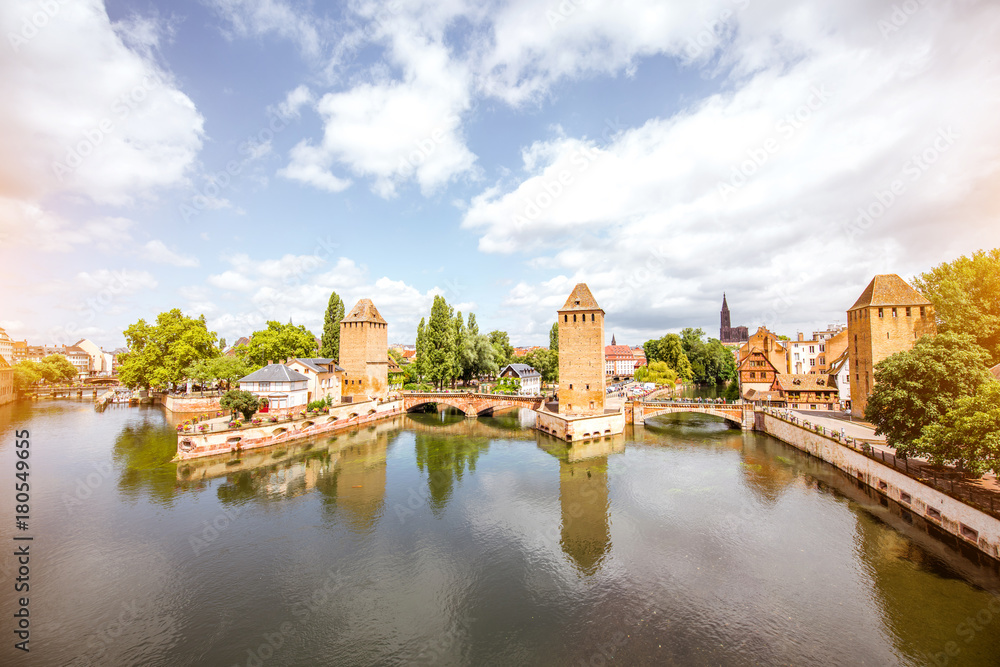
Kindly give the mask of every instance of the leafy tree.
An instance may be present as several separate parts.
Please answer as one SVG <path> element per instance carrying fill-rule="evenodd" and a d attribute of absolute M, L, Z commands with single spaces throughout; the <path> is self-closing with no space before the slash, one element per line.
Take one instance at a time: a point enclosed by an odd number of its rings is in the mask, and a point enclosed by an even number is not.
<path fill-rule="evenodd" d="M 185 376 L 202 384 L 218 381 L 225 382 L 228 387 L 241 378 L 255 371 L 258 367 L 241 358 L 234 356 L 221 356 L 196 362 L 185 370 Z"/>
<path fill-rule="evenodd" d="M 499 369 L 510 363 L 513 356 L 513 348 L 510 344 L 508 334 L 502 331 L 494 330 L 489 333 L 488 336 L 495 353 L 494 357 Z"/>
<path fill-rule="evenodd" d="M 425 367 L 425 373 L 428 379 L 439 389 L 454 376 L 453 368 L 454 360 L 454 342 L 455 330 L 450 307 L 442 296 L 438 295 L 434 298 L 430 319 L 424 331 L 426 352 Z"/>
<path fill-rule="evenodd" d="M 643 366 L 637 369 L 635 377 L 636 381 L 641 382 L 652 382 L 656 384 L 673 386 L 678 378 L 677 372 L 673 369 L 664 361 L 655 361 L 647 366 Z"/>
<path fill-rule="evenodd" d="M 970 257 L 963 256 L 951 262 L 942 264 L 914 279 L 913 286 L 933 303 L 940 333 L 952 332 L 971 336 L 990 353 L 992 365 L 1000 361 L 1000 247 L 989 251 L 979 250 Z"/>
<path fill-rule="evenodd" d="M 477 378 L 481 378 L 485 376 L 495 376 L 500 370 L 495 359 L 495 350 L 487 336 L 480 333 L 471 339 L 472 359 L 472 366 L 470 370 L 471 377 Z"/>
<path fill-rule="evenodd" d="M 544 382 L 558 382 L 558 353 L 548 349 L 540 348 L 530 351 L 524 358 L 524 362 L 537 370 L 542 376 Z"/>
<path fill-rule="evenodd" d="M 676 334 L 667 334 L 661 341 L 660 350 L 661 360 L 680 377 L 683 381 L 690 381 L 693 377 L 693 373 L 690 362 L 684 352 L 682 340 L 680 336 Z"/>
<path fill-rule="evenodd" d="M 321 341 L 320 355 L 325 358 L 329 358 L 339 361 L 340 324 L 345 314 L 345 307 L 338 294 L 334 290 L 330 296 L 324 319 L 324 326 Z"/>
<path fill-rule="evenodd" d="M 472 336 L 479 336 L 479 330 L 475 315 L 474 313 L 469 313 L 467 329 L 471 337 Z"/>
<path fill-rule="evenodd" d="M 67 357 L 61 354 L 53 354 L 44 357 L 38 366 L 38 370 L 46 381 L 51 382 L 55 382 L 72 381 L 78 376 L 78 372 L 75 366 L 69 361 Z"/>
<path fill-rule="evenodd" d="M 937 422 L 963 397 L 973 395 L 983 383 L 992 379 L 985 366 L 990 355 L 970 336 L 948 333 L 935 336 L 926 336 L 917 341 L 911 350 L 894 354 L 878 363 L 874 370 L 875 385 L 866 407 L 865 418 L 876 426 L 876 434 L 886 435 L 886 442 L 904 456 L 934 454 L 923 449 L 919 441 L 924 427 Z"/>
<path fill-rule="evenodd" d="M 680 335 L 684 352 L 688 358 L 691 366 L 694 381 L 700 384 L 720 384 L 726 381 L 734 379 L 736 375 L 736 367 L 732 354 L 716 339 L 710 339 L 705 343 L 705 332 L 700 328 L 684 328 Z"/>
<path fill-rule="evenodd" d="M 279 362 L 284 359 L 301 357 L 306 358 L 315 357 L 318 352 L 314 335 L 302 325 L 284 324 L 274 321 L 267 321 L 267 328 L 253 333 L 250 338 L 250 342 L 242 352 L 245 360 L 258 367 L 264 366 L 268 361 Z"/>
<path fill-rule="evenodd" d="M 920 437 L 915 444 L 915 449 L 927 453 L 931 463 L 942 464 L 955 462 L 961 467 L 977 475 L 981 475 L 989 470 L 1000 471 L 1000 382 L 991 379 L 982 383 L 974 395 L 961 397 L 954 404 L 937 422 L 925 426 Z"/>
<path fill-rule="evenodd" d="M 549 348 L 551 351 L 558 352 L 559 346 L 559 337 L 558 333 L 559 329 L 558 321 L 555 321 L 550 329 L 549 336 Z"/>
<path fill-rule="evenodd" d="M 739 383 L 735 379 L 729 381 L 726 386 L 723 396 L 726 400 L 732 401 L 736 401 L 740 399 L 740 394 Z"/>
<path fill-rule="evenodd" d="M 220 400 L 220 405 L 223 409 L 242 413 L 246 420 L 250 420 L 260 407 L 260 401 L 255 395 L 248 391 L 236 389 L 228 391 L 224 394 Z"/>
<path fill-rule="evenodd" d="M 473 362 L 472 356 L 473 352 L 471 342 L 468 337 L 462 314 L 459 310 L 455 315 L 453 322 L 452 371 L 452 387 L 454 387 L 456 378 L 466 379 L 467 375 L 470 379 Z"/>
<path fill-rule="evenodd" d="M 39 382 L 43 377 L 38 363 L 30 361 L 22 360 L 13 367 L 13 377 L 15 390 L 20 393 Z"/>
<path fill-rule="evenodd" d="M 423 376 L 426 372 L 426 359 L 427 355 L 426 336 L 426 330 L 425 319 L 421 318 L 417 328 L 416 342 L 415 346 L 416 350 L 415 360 L 413 365 L 418 377 L 422 379 Z"/>
<path fill-rule="evenodd" d="M 118 375 L 123 384 L 131 388 L 158 386 L 181 382 L 185 377 L 184 371 L 196 361 L 218 356 L 219 352 L 216 346 L 217 333 L 208 331 L 204 315 L 196 319 L 185 316 L 178 308 L 159 314 L 153 326 L 141 319 L 124 330 L 128 352 L 121 355 Z"/>

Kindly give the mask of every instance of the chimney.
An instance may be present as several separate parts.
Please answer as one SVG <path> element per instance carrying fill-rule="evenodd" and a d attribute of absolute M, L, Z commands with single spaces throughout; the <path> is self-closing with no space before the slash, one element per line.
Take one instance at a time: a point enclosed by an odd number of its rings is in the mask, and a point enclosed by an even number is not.
<path fill-rule="evenodd" d="M 797 335 L 798 341 L 800 342 L 804 341 L 804 333 L 800 332 Z"/>

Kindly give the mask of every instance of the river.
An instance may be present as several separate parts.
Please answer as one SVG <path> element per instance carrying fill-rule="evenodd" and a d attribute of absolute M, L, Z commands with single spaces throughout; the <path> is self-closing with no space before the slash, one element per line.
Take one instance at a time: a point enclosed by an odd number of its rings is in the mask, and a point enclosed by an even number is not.
<path fill-rule="evenodd" d="M 928 534 L 835 469 L 766 436 L 740 432 L 708 416 L 679 414 L 600 443 L 572 447 L 531 429 L 527 411 L 472 421 L 451 413 L 410 415 L 295 446 L 177 464 L 169 463 L 176 441 L 173 425 L 161 408 L 114 407 L 97 414 L 87 401 L 56 400 L 0 407 L 1 537 L 11 554 L 14 536 L 30 536 L 30 662 L 14 647 L 14 559 L 4 555 L 0 664 L 63 665 L 607 665 L 1000 665 L 1000 580 L 995 566 Z M 27 532 L 14 528 L 15 428 L 30 431 L 30 520 Z"/>

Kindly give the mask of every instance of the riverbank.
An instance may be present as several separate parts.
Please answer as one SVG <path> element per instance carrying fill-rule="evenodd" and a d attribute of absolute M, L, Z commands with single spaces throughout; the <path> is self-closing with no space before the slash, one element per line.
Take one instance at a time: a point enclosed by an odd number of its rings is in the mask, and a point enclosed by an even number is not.
<path fill-rule="evenodd" d="M 840 434 L 825 427 L 808 423 L 775 409 L 756 411 L 754 428 L 833 465 L 905 509 L 916 514 L 942 530 L 996 560 L 1000 560 L 1000 521 L 989 513 L 951 496 L 875 458 L 864 451 L 865 442 L 860 452 L 841 440 Z"/>

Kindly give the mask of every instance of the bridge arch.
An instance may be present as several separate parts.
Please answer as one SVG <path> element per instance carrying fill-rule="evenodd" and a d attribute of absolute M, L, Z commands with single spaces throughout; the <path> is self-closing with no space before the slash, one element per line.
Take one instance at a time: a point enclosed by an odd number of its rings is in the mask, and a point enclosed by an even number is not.
<path fill-rule="evenodd" d="M 688 404 L 681 404 L 652 408 L 647 407 L 642 416 L 642 423 L 646 424 L 648 420 L 665 415 L 684 414 L 703 414 L 719 418 L 739 427 L 745 428 L 745 415 L 741 406 L 733 406 L 727 410 L 723 406 Z"/>

